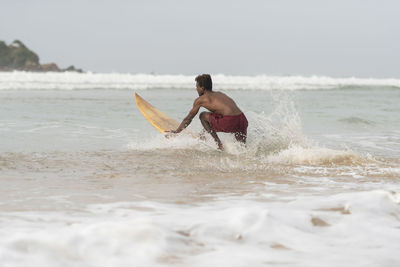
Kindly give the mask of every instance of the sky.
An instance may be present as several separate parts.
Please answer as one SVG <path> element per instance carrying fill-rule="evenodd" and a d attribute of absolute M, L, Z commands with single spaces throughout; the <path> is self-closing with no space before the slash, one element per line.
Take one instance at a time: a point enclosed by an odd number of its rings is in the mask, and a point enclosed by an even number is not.
<path fill-rule="evenodd" d="M 219 73 L 233 75 L 321 75 L 334 77 L 391 78 L 400 78 L 400 0 L 216 0 L 193 1 L 189 0 L 114 0 L 110 1 L 92 0 L 0 0 L 0 39 L 9 43 L 16 39 L 20 40 L 39 55 L 41 63 L 56 62 L 62 69 L 72 65 L 86 71 L 103 72 L 177 74 Z"/>

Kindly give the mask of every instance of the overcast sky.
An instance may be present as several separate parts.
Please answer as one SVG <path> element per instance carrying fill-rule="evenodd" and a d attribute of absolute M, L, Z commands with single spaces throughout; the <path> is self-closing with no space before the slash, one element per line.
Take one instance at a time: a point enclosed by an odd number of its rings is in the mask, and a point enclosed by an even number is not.
<path fill-rule="evenodd" d="M 176 74 L 216 73 L 253 75 L 257 74 L 280 75 L 326 75 L 336 77 L 400 77 L 400 1 L 396 0 L 252 0 L 241 1 L 227 0 L 202 1 L 180 0 L 145 0 L 141 1 L 115 0 L 110 1 L 88 0 L 47 0 L 0 0 L 0 39 L 9 43 L 18 38 L 39 55 L 42 63 L 54 62 L 64 68 L 70 65 L 96 72 L 113 72 Z"/>

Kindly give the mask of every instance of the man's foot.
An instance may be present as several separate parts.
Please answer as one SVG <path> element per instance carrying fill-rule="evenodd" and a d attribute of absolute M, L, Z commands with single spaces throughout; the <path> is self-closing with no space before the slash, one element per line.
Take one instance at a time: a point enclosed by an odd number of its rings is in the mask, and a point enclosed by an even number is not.
<path fill-rule="evenodd" d="M 224 151 L 224 148 L 222 144 L 218 144 L 218 148 L 219 150 Z"/>

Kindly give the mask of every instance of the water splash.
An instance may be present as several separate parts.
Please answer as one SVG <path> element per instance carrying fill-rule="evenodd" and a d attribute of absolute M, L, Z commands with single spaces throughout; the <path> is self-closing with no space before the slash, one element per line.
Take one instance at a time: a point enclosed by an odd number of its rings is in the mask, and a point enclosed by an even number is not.
<path fill-rule="evenodd" d="M 271 94 L 275 106 L 272 113 L 267 115 L 263 112 L 258 114 L 253 112 L 248 113 L 251 123 L 251 127 L 249 127 L 249 141 L 248 148 L 256 155 L 265 155 L 286 149 L 292 145 L 307 145 L 307 140 L 302 132 L 301 120 L 294 103 L 290 95 L 283 91 L 278 91 Z"/>

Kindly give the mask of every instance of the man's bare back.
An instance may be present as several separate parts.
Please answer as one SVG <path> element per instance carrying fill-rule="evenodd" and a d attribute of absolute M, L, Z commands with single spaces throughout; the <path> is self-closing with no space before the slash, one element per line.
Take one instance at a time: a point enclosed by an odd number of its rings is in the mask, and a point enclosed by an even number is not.
<path fill-rule="evenodd" d="M 216 114 L 225 116 L 234 115 L 238 115 L 242 113 L 242 112 L 237 106 L 235 102 L 229 97 L 225 94 L 220 92 L 208 92 L 201 95 L 197 100 L 196 98 L 195 102 L 198 101 L 201 103 L 201 106 Z"/>

